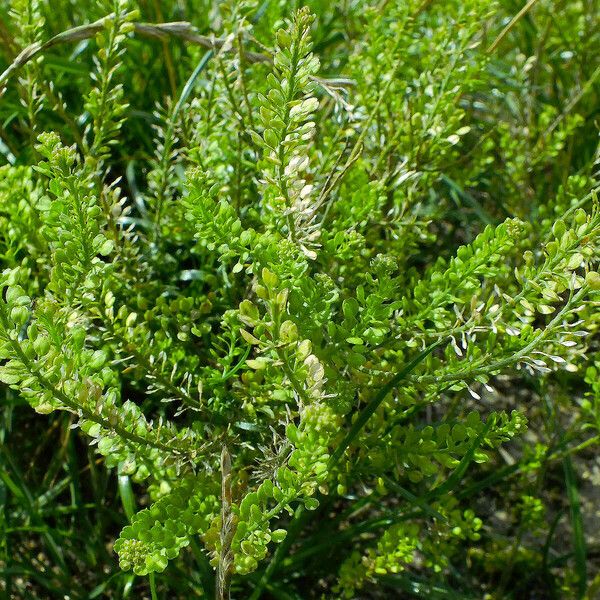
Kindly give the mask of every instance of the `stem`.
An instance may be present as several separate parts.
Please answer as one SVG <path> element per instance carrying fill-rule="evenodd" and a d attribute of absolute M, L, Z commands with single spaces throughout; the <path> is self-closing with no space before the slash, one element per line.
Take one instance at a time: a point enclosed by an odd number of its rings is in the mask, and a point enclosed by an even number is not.
<path fill-rule="evenodd" d="M 149 576 L 149 580 L 151 595 L 151 599 L 154 600 L 158 600 L 158 596 L 156 586 L 155 573 L 150 571 Z"/>
<path fill-rule="evenodd" d="M 86 419 L 100 425 L 104 428 L 115 433 L 120 437 L 136 445 L 149 446 L 178 456 L 187 455 L 185 451 L 157 440 L 150 440 L 127 430 L 117 424 L 111 424 L 109 420 L 102 417 L 89 409 L 78 404 L 70 398 L 60 389 L 54 386 L 39 370 L 34 367 L 23 351 L 19 343 L 8 334 L 8 322 L 3 306 L 0 310 L 0 320 L 7 333 L 6 337 L 16 356 L 30 375 L 36 378 L 42 388 L 50 391 L 63 404 L 74 413 L 82 416 Z"/>
<path fill-rule="evenodd" d="M 299 59 L 299 49 L 300 43 L 297 39 L 294 44 L 291 61 L 290 74 L 287 97 L 285 99 L 285 113 L 282 120 L 285 125 L 281 133 L 281 139 L 279 143 L 278 154 L 277 177 L 279 187 L 284 197 L 288 210 L 292 208 L 286 181 L 285 180 L 285 167 L 284 165 L 286 148 L 284 144 L 288 133 L 291 109 L 290 104 L 294 97 L 296 89 L 296 77 Z M 296 241 L 295 225 L 292 215 L 288 213 L 287 218 L 288 229 L 292 241 Z M 298 31 L 298 37 L 302 35 L 302 31 Z"/>
<path fill-rule="evenodd" d="M 233 552 L 231 546 L 236 528 L 235 518 L 231 511 L 232 503 L 231 476 L 231 459 L 227 447 L 223 445 L 221 456 L 221 467 L 222 489 L 221 498 L 222 502 L 221 515 L 220 549 L 217 573 L 216 600 L 230 600 L 230 587 L 233 570 Z"/>
<path fill-rule="evenodd" d="M 550 322 L 545 329 L 538 334 L 532 341 L 523 348 L 510 356 L 492 363 L 440 376 L 436 375 L 421 376 L 418 380 L 419 383 L 445 383 L 462 380 L 470 379 L 482 374 L 491 374 L 499 371 L 511 364 L 517 362 L 522 358 L 526 356 L 548 337 L 553 329 L 566 314 L 570 311 L 571 307 L 584 297 L 588 291 L 588 285 L 583 285 L 581 289 L 573 296 L 569 300 L 565 306 Z"/>

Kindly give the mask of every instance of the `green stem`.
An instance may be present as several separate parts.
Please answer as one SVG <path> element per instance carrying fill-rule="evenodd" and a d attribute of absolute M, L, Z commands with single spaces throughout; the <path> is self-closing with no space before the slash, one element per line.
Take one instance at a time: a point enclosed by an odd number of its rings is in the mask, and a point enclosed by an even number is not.
<path fill-rule="evenodd" d="M 569 300 L 563 308 L 537 336 L 528 344 L 520 350 L 510 356 L 492 363 L 485 364 L 477 367 L 443 375 L 429 375 L 418 378 L 418 382 L 426 384 L 437 383 L 444 383 L 467 380 L 483 374 L 493 374 L 518 361 L 531 353 L 535 349 L 546 339 L 547 339 L 554 328 L 572 308 L 576 304 L 587 294 L 589 289 L 587 285 L 583 285 L 581 289 L 573 296 Z M 486 362 L 483 358 L 481 362 Z"/>
<path fill-rule="evenodd" d="M 16 356 L 30 375 L 36 378 L 41 387 L 49 391 L 63 404 L 74 413 L 82 416 L 86 419 L 100 425 L 104 428 L 115 433 L 120 437 L 134 444 L 153 447 L 178 456 L 185 456 L 186 452 L 180 449 L 156 440 L 150 440 L 127 430 L 117 424 L 113 424 L 87 408 L 80 405 L 70 398 L 61 390 L 48 381 L 40 371 L 34 367 L 23 351 L 20 345 L 8 332 L 8 322 L 3 305 L 0 309 L 0 320 L 7 333 L 6 337 Z"/>

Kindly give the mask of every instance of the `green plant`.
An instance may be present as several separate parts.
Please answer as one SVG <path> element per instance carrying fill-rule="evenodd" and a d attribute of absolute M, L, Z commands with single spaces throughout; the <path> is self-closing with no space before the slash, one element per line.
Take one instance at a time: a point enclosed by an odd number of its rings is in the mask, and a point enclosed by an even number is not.
<path fill-rule="evenodd" d="M 505 18 L 518 12 L 511 2 L 468 1 L 379 3 L 309 2 L 309 7 L 245 0 L 212 3 L 211 11 L 173 2 L 100 1 L 82 14 L 79 6 L 60 22 L 49 2 L 14 1 L 6 31 L 20 30 L 19 38 L 2 34 L 6 69 L 0 80 L 6 86 L 0 191 L 0 372 L 8 411 L 21 399 L 52 420 L 62 411 L 116 473 L 127 523 L 114 544 L 121 569 L 148 580 L 151 594 L 229 596 L 231 588 L 251 597 L 378 597 L 384 587 L 423 597 L 465 597 L 509 593 L 519 569 L 556 574 L 555 588 L 580 599 L 593 588 L 573 459 L 598 442 L 598 330 L 600 211 L 596 195 L 598 67 L 593 51 L 593 2 L 534 1 L 506 26 Z M 554 529 L 547 512 L 543 478 L 555 460 L 562 460 L 574 553 L 551 565 Z M 506 487 L 513 535 L 501 536 L 473 498 Z M 522 548 L 523 529 L 533 517 L 545 542 Z M 125 596 L 134 579 L 117 592 L 118 571 L 97 592 Z M 164 58 L 150 65 L 149 44 L 160 42 Z M 570 14 L 565 31 L 554 18 L 559 7 Z M 72 81 L 66 76 L 68 56 L 77 57 Z M 6 466 L 3 489 L 17 494 Z M 172 565 L 182 578 L 156 577 Z M 6 593 L 23 594 L 19 582 L 9 581 Z M 451 573 L 456 591 L 438 586 Z M 335 549 L 331 568 L 317 563 Z"/>

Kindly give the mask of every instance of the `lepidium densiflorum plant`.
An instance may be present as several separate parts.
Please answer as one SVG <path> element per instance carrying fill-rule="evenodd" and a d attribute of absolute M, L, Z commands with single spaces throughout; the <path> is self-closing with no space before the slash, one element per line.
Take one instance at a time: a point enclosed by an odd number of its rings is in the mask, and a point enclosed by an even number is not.
<path fill-rule="evenodd" d="M 145 3 L 117 0 L 95 7 L 105 16 L 55 43 L 92 39 L 91 81 L 74 104 L 82 114 L 59 133 L 36 121 L 47 110 L 64 120 L 64 104 L 58 90 L 43 85 L 43 62 L 29 63 L 18 91 L 25 107 L 18 119 L 34 142 L 21 164 L 0 167 L 0 259 L 0 381 L 17 391 L 41 415 L 65 410 L 109 467 L 138 484 L 142 505 L 113 545 L 122 568 L 141 576 L 162 572 L 190 546 L 195 559 L 215 568 L 217 595 L 226 599 L 230 585 L 248 586 L 257 600 L 278 569 L 286 576 L 331 540 L 337 557 L 325 579 L 333 597 L 356 598 L 372 584 L 417 568 L 441 577 L 466 550 L 484 541 L 488 524 L 472 501 L 473 473 L 519 451 L 533 410 L 503 397 L 499 390 L 548 385 L 578 375 L 585 383 L 577 432 L 598 431 L 597 355 L 600 218 L 594 174 L 596 154 L 585 151 L 571 170 L 577 118 L 556 124 L 531 171 L 515 159 L 516 143 L 528 148 L 543 132 L 521 130 L 514 145 L 506 133 L 521 125 L 518 119 L 492 124 L 506 109 L 488 84 L 511 86 L 490 50 L 507 21 L 497 4 L 479 0 L 345 7 L 343 28 L 331 33 L 339 11 L 288 10 L 283 3 L 224 2 L 210 13 L 212 31 L 203 33 L 180 21 L 156 26 L 139 18 Z M 180 64 L 164 58 L 182 85 L 149 100 L 140 76 L 125 69 L 148 40 L 166 43 L 171 35 L 184 44 Z M 547 185 L 534 170 L 559 155 L 567 162 L 559 184 Z M 493 165 L 510 168 L 507 203 L 490 183 L 502 178 Z M 29 24 L 21 42 L 36 43 L 46 32 Z M 514 190 L 533 190 L 537 184 L 544 192 L 519 202 Z M 541 457 L 533 451 L 522 460 L 524 473 Z M 538 507 L 536 496 L 526 493 L 517 506 Z M 34 1 L 19 23 L 29 23 L 40 4 Z M 523 57 L 505 57 L 516 70 Z"/>

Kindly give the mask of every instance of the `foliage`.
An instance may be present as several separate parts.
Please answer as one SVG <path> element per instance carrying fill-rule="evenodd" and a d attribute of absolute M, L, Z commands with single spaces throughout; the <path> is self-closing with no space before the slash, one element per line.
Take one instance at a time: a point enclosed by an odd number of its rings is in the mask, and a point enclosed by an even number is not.
<path fill-rule="evenodd" d="M 591 598 L 600 585 L 585 485 L 599 483 L 593 452 L 600 437 L 599 291 L 600 211 L 597 195 L 598 16 L 594 2 L 527 2 L 472 0 L 381 2 L 184 2 L 14 0 L 0 11 L 2 116 L 0 184 L 0 376 L 4 415 L 0 461 L 0 561 L 7 597 L 197 597 L 301 598 L 462 597 L 517 598 L 541 588 L 553 597 Z M 41 465 L 31 437 L 40 427 L 54 458 L 27 482 L 22 453 Z M 74 569 L 87 573 L 74 584 Z"/>

